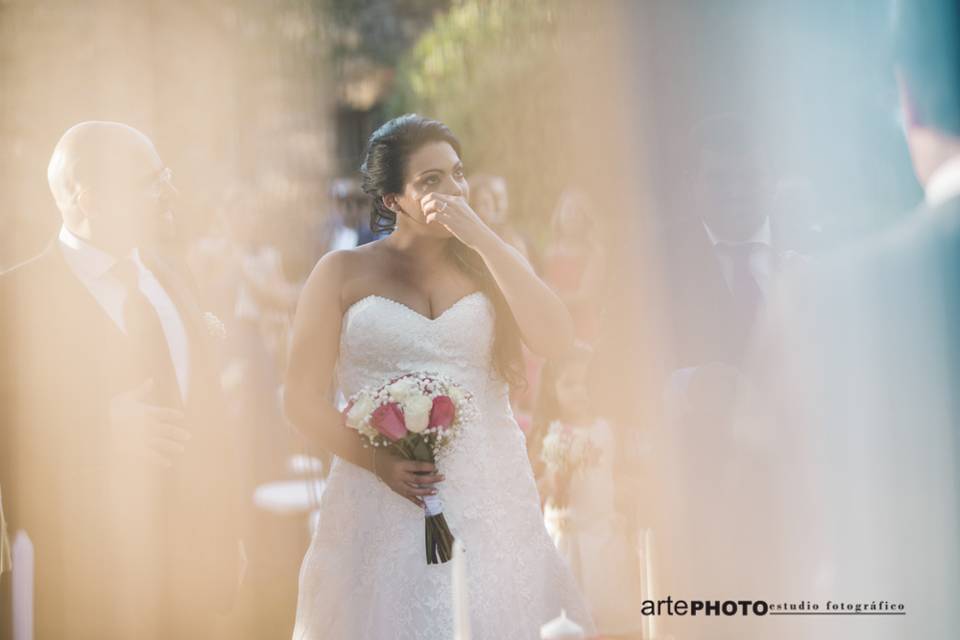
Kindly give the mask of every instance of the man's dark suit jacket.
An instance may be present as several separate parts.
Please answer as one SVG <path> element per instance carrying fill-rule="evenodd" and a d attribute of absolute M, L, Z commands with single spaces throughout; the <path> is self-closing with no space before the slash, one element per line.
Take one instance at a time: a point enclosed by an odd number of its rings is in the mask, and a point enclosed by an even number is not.
<path fill-rule="evenodd" d="M 751 339 L 757 310 L 745 310 L 737 303 L 724 276 L 721 261 L 700 223 L 693 228 L 675 232 L 678 237 L 673 243 L 675 248 L 670 259 L 668 280 L 671 318 L 673 330 L 672 343 L 674 356 L 672 362 L 672 369 L 698 366 L 717 361 L 739 367 Z M 770 246 L 771 279 L 799 259 L 798 254 Z"/>
<path fill-rule="evenodd" d="M 112 396 L 136 388 L 151 374 L 131 356 L 137 351 L 66 264 L 56 240 L 41 255 L 0 276 L 0 478 L 10 531 L 25 529 L 35 545 L 35 638 L 153 638 L 194 637 L 203 633 L 215 611 L 229 608 L 238 578 L 238 546 L 236 478 L 232 440 L 223 409 L 216 360 L 217 343 L 184 280 L 157 260 L 149 264 L 177 307 L 187 330 L 191 356 L 191 384 L 184 412 L 192 438 L 172 469 L 160 469 L 137 457 L 120 455 L 111 445 L 108 408 Z M 0 637 L 10 634 L 10 576 L 3 576 L 4 605 Z"/>

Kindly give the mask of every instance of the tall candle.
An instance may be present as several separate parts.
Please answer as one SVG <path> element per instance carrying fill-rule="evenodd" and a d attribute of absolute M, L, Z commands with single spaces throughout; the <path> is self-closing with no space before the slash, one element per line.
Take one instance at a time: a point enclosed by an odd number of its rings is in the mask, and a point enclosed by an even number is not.
<path fill-rule="evenodd" d="M 33 640 L 34 622 L 34 572 L 35 564 L 34 545 L 25 531 L 19 530 L 15 535 L 12 547 L 12 631 L 14 640 Z"/>
<path fill-rule="evenodd" d="M 649 600 L 656 600 L 653 585 L 652 542 L 652 538 L 653 532 L 649 527 L 643 530 L 643 594 L 643 598 Z M 644 617 L 643 634 L 645 640 L 652 640 L 656 638 L 655 619 L 654 615 L 648 615 Z"/>
<path fill-rule="evenodd" d="M 452 576 L 455 640 L 471 640 L 470 629 L 468 588 L 464 552 L 464 548 L 460 539 L 455 539 L 453 544 L 452 569 Z"/>

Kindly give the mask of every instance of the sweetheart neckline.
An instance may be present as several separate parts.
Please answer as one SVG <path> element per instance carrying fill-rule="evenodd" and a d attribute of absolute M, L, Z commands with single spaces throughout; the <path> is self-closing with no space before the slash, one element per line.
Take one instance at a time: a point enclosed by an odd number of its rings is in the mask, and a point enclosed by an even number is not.
<path fill-rule="evenodd" d="M 378 299 L 386 301 L 404 309 L 416 316 L 429 323 L 437 322 L 450 312 L 468 299 L 478 295 L 483 295 L 483 290 L 476 290 L 461 297 L 435 317 L 431 318 L 425 315 L 405 304 L 388 297 L 377 294 L 369 294 L 360 298 L 349 306 L 343 313 L 343 318 L 345 318 L 361 303 L 369 299 Z"/>

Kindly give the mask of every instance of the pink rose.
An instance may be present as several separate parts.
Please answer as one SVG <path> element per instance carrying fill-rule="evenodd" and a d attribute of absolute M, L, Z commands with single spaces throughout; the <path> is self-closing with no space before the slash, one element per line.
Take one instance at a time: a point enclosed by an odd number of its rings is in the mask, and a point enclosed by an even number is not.
<path fill-rule="evenodd" d="M 455 407 L 453 402 L 448 396 L 442 395 L 434 398 L 431 410 L 428 428 L 433 428 L 437 427 L 442 430 L 449 428 L 453 421 L 455 416 Z"/>
<path fill-rule="evenodd" d="M 406 436 L 407 432 L 402 411 L 397 403 L 391 402 L 380 406 L 372 412 L 370 421 L 371 425 L 379 432 L 391 441 L 396 441 L 401 439 Z"/>

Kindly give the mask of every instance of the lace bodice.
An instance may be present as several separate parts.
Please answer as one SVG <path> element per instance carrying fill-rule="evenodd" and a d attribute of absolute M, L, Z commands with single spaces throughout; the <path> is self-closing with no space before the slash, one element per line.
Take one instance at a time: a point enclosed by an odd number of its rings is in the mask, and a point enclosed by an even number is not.
<path fill-rule="evenodd" d="M 493 307 L 484 293 L 476 291 L 461 298 L 436 318 L 431 319 L 399 302 L 377 295 L 365 296 L 345 311 L 342 323 L 337 375 L 344 396 L 348 397 L 365 386 L 375 386 L 399 374 L 420 371 L 432 371 L 447 375 L 478 397 L 505 399 L 508 390 L 506 384 L 496 375 L 491 365 L 493 336 Z"/>

